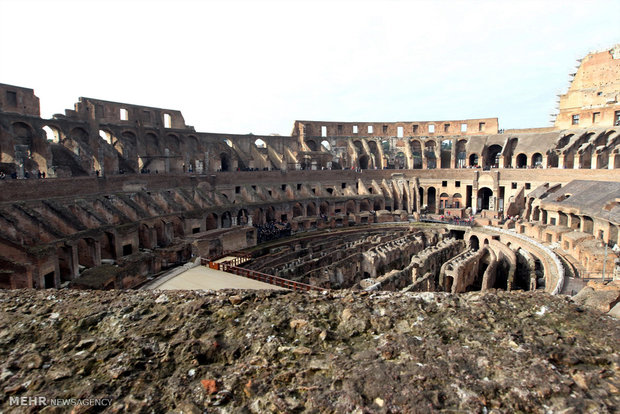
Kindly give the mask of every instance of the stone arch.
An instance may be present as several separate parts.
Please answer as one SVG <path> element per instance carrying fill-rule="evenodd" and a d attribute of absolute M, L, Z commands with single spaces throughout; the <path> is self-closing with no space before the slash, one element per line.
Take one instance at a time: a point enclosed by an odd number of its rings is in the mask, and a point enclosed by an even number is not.
<path fill-rule="evenodd" d="M 454 193 L 452 196 L 452 204 L 454 208 L 460 208 L 464 207 L 463 202 L 463 196 L 459 193 Z"/>
<path fill-rule="evenodd" d="M 474 235 L 473 235 L 469 237 L 468 244 L 469 248 L 475 251 L 477 251 L 479 248 L 480 243 L 478 237 Z"/>
<path fill-rule="evenodd" d="M 466 150 L 467 140 L 462 139 L 457 141 L 455 152 L 456 152 L 456 168 L 463 168 L 466 166 L 467 160 L 467 155 Z"/>
<path fill-rule="evenodd" d="M 369 158 L 368 156 L 364 154 L 359 157 L 358 164 L 360 169 L 368 169 L 369 167 Z"/>
<path fill-rule="evenodd" d="M 422 158 L 422 149 L 420 141 L 416 140 L 412 140 L 410 143 L 410 149 L 412 157 L 412 164 L 411 169 L 422 169 L 423 165 Z"/>
<path fill-rule="evenodd" d="M 306 216 L 308 217 L 312 217 L 317 215 L 317 213 L 316 204 L 313 202 L 309 202 L 306 207 Z"/>
<path fill-rule="evenodd" d="M 372 210 L 370 200 L 366 199 L 364 199 L 360 201 L 360 206 L 359 208 L 360 212 L 365 211 L 370 211 Z"/>
<path fill-rule="evenodd" d="M 12 128 L 14 140 L 14 145 L 21 145 L 25 146 L 32 147 L 33 143 L 34 133 L 34 129 L 29 123 L 21 122 L 15 122 L 12 124 Z"/>
<path fill-rule="evenodd" d="M 475 167 L 479 166 L 479 158 L 478 154 L 474 153 L 471 153 L 469 157 L 469 166 L 471 167 Z"/>
<path fill-rule="evenodd" d="M 427 210 L 431 213 L 436 213 L 436 189 L 433 187 L 429 187 L 427 190 Z"/>
<path fill-rule="evenodd" d="M 325 149 L 327 151 L 331 151 L 332 148 L 330 142 L 326 140 L 322 140 L 324 141 L 321 141 L 321 147 Z"/>
<path fill-rule="evenodd" d="M 558 225 L 563 226 L 568 226 L 568 216 L 564 213 L 560 211 L 558 211 Z"/>
<path fill-rule="evenodd" d="M 452 154 L 452 140 L 446 139 L 441 141 L 440 154 L 440 163 L 442 169 L 447 168 L 451 168 Z"/>
<path fill-rule="evenodd" d="M 353 200 L 348 200 L 345 204 L 345 213 L 347 214 L 356 212 L 356 208 L 355 201 Z"/>
<path fill-rule="evenodd" d="M 376 169 L 379 168 L 379 169 L 383 168 L 383 161 L 376 141 L 371 139 L 367 141 L 371 156 L 370 165 Z"/>
<path fill-rule="evenodd" d="M 167 150 L 168 148 L 171 154 L 179 155 L 180 153 L 180 142 L 179 137 L 175 134 L 167 134 L 165 139 L 165 143 Z"/>
<path fill-rule="evenodd" d="M 274 222 L 276 218 L 275 215 L 275 210 L 273 206 L 269 206 L 266 210 L 265 212 L 265 216 L 267 223 Z"/>
<path fill-rule="evenodd" d="M 265 224 L 264 216 L 264 212 L 262 208 L 257 208 L 253 210 L 252 215 L 253 225 L 255 226 L 259 226 Z"/>
<path fill-rule="evenodd" d="M 448 208 L 450 205 L 451 198 L 446 192 L 440 194 L 439 199 L 440 205 L 439 203 L 439 208 L 442 209 Z"/>
<path fill-rule="evenodd" d="M 232 171 L 232 164 L 230 156 L 226 152 L 222 152 L 220 155 L 220 170 L 223 171 Z"/>
<path fill-rule="evenodd" d="M 206 227 L 205 227 L 207 231 L 217 229 L 219 226 L 218 215 L 215 213 L 209 213 L 206 218 Z"/>
<path fill-rule="evenodd" d="M 329 213 L 330 208 L 329 207 L 329 203 L 326 201 L 322 201 L 319 207 L 320 214 L 324 215 L 328 215 Z"/>
<path fill-rule="evenodd" d="M 542 154 L 537 152 L 532 155 L 531 167 L 534 168 L 542 167 L 543 159 L 543 158 Z"/>
<path fill-rule="evenodd" d="M 437 162 L 435 153 L 435 149 L 436 145 L 434 140 L 430 140 L 425 143 L 425 157 L 427 161 L 427 168 L 429 169 L 433 169 L 437 168 Z"/>
<path fill-rule="evenodd" d="M 247 210 L 243 208 L 237 212 L 237 225 L 247 225 L 248 223 L 248 219 L 249 215 Z"/>
<path fill-rule="evenodd" d="M 588 216 L 582 216 L 582 231 L 586 233 L 593 234 L 594 234 L 594 223 L 592 218 Z"/>
<path fill-rule="evenodd" d="M 300 203 L 296 202 L 292 207 L 292 217 L 300 217 L 304 215 L 304 211 L 303 207 Z"/>
<path fill-rule="evenodd" d="M 266 143 L 263 139 L 259 138 L 254 141 L 254 145 L 258 148 L 267 148 L 267 144 Z"/>
<path fill-rule="evenodd" d="M 499 161 L 502 151 L 502 145 L 495 144 L 488 147 L 486 151 L 486 155 L 484 158 L 484 167 L 499 168 Z"/>
<path fill-rule="evenodd" d="M 46 138 L 48 142 L 59 143 L 63 140 L 63 136 L 61 128 L 58 127 L 54 125 L 48 124 L 47 124 L 42 127 L 46 134 Z"/>
<path fill-rule="evenodd" d="M 375 211 L 384 210 L 385 208 L 384 204 L 385 204 L 384 200 L 380 199 L 375 199 L 373 205 L 373 210 Z"/>
<path fill-rule="evenodd" d="M 315 140 L 307 139 L 305 141 L 306 146 L 310 149 L 309 150 L 313 152 L 318 150 L 318 146 Z"/>
<path fill-rule="evenodd" d="M 490 207 L 492 207 L 491 200 L 493 196 L 493 190 L 487 187 L 481 187 L 478 191 L 477 195 L 478 203 L 478 211 L 485 210 L 489 210 Z"/>
<path fill-rule="evenodd" d="M 527 167 L 527 158 L 526 154 L 522 153 L 521 153 L 517 155 L 516 160 L 516 168 L 523 168 Z"/>
<path fill-rule="evenodd" d="M 226 211 L 221 216 L 221 228 L 230 228 L 232 225 L 232 221 L 230 212 Z"/>

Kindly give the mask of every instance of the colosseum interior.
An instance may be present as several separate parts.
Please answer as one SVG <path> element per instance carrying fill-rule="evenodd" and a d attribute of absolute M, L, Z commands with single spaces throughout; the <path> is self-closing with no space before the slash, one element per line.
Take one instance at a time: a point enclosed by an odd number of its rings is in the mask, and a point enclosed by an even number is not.
<path fill-rule="evenodd" d="M 463 292 L 488 289 L 566 291 L 565 279 L 611 278 L 616 274 L 620 219 L 620 45 L 609 50 L 588 55 L 582 61 L 568 92 L 560 97 L 560 110 L 553 127 L 501 130 L 497 118 L 464 119 L 416 122 L 348 122 L 294 121 L 290 137 L 199 132 L 187 124 L 180 111 L 81 97 L 73 108 L 46 120 L 40 117 L 39 100 L 32 89 L 0 84 L 0 254 L 0 287 L 5 288 L 139 288 L 170 269 L 200 258 L 212 266 L 216 258 L 232 254 L 245 260 L 221 267 L 238 274 L 275 276 L 305 288 Z"/>

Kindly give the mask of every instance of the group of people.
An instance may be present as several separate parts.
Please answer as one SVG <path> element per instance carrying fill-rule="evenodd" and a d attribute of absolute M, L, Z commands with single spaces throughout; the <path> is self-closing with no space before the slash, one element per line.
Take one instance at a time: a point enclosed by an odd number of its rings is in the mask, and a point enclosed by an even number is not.
<path fill-rule="evenodd" d="M 46 178 L 46 173 L 39 170 L 37 173 L 37 178 L 42 179 Z M 16 179 L 19 177 L 18 176 L 17 172 L 13 171 L 10 175 L 11 180 L 12 179 Z M 3 180 L 7 178 L 7 174 L 4 174 L 6 173 L 0 171 L 0 180 Z M 24 173 L 24 178 L 27 179 L 31 178 L 31 174 L 27 171 L 25 172 Z"/>
<path fill-rule="evenodd" d="M 282 237 L 286 237 L 291 235 L 291 227 L 290 223 L 286 222 L 287 223 L 279 222 L 272 221 L 262 225 L 254 225 L 257 229 L 257 242 L 260 243 L 264 242 L 278 239 Z"/>

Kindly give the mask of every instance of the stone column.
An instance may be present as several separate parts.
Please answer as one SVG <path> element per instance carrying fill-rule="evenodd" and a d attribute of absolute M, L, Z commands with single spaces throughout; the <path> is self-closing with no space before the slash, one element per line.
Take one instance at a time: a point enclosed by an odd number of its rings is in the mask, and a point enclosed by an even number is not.
<path fill-rule="evenodd" d="M 237 226 L 237 216 L 231 216 L 231 226 Z"/>
<path fill-rule="evenodd" d="M 615 165 L 615 160 L 620 154 L 612 153 L 609 155 L 608 164 L 608 169 L 613 169 Z"/>
<path fill-rule="evenodd" d="M 165 173 L 170 173 L 170 152 L 168 148 L 167 147 L 164 151 L 165 160 Z"/>
<path fill-rule="evenodd" d="M 580 161 L 581 157 L 580 154 L 576 153 L 574 156 L 574 162 L 573 169 L 579 169 L 580 167 Z"/>
<path fill-rule="evenodd" d="M 542 168 L 545 169 L 547 168 L 548 164 L 548 157 L 547 155 L 543 155 L 542 160 Z"/>
<path fill-rule="evenodd" d="M 560 154 L 558 157 L 558 167 L 559 169 L 563 169 L 565 164 L 565 156 L 564 154 Z"/>
<path fill-rule="evenodd" d="M 209 170 L 209 152 L 207 151 L 204 152 L 204 157 L 203 172 L 206 174 Z"/>
<path fill-rule="evenodd" d="M 99 163 L 100 167 L 100 177 L 103 177 L 105 173 L 104 164 L 104 156 L 103 147 L 99 147 L 98 154 Z"/>

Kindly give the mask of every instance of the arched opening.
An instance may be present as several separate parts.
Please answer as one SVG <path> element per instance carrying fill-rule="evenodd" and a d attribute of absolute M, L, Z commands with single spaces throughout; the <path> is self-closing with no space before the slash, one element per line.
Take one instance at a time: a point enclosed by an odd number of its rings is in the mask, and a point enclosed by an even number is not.
<path fill-rule="evenodd" d="M 331 147 L 330 143 L 326 140 L 322 140 L 321 143 L 322 148 L 323 148 L 328 151 L 331 151 Z"/>
<path fill-rule="evenodd" d="M 450 168 L 451 166 L 452 140 L 446 139 L 448 140 L 445 140 L 441 141 L 441 149 L 440 156 L 441 164 L 441 168 Z"/>
<path fill-rule="evenodd" d="M 369 200 L 361 200 L 360 203 L 360 212 L 363 211 L 370 211 L 371 209 L 371 205 Z"/>
<path fill-rule="evenodd" d="M 439 202 L 440 202 L 439 208 L 442 210 L 446 208 L 447 208 L 451 207 L 450 202 L 450 196 L 446 193 L 441 193 L 439 197 L 440 198 Z"/>
<path fill-rule="evenodd" d="M 475 251 L 477 251 L 479 248 L 479 240 L 477 236 L 473 235 L 472 235 L 469 240 L 469 248 Z"/>
<path fill-rule="evenodd" d="M 581 221 L 580 217 L 572 213 L 569 214 L 571 220 L 570 224 L 570 228 L 574 230 L 579 230 L 581 226 Z"/>
<path fill-rule="evenodd" d="M 329 203 L 325 201 L 321 202 L 319 209 L 321 215 L 328 215 L 329 213 Z"/>
<path fill-rule="evenodd" d="M 425 209 L 424 200 L 424 189 L 421 187 L 419 187 L 418 190 L 420 206 L 421 210 L 427 210 L 427 208 Z"/>
<path fill-rule="evenodd" d="M 378 168 L 382 168 L 383 166 L 381 155 L 378 148 L 377 142 L 373 140 L 372 140 L 367 141 L 370 152 L 370 165 L 376 169 Z"/>
<path fill-rule="evenodd" d="M 231 167 L 230 156 L 226 153 L 221 153 L 220 156 L 220 160 L 221 166 L 220 170 L 223 171 L 231 171 Z"/>
<path fill-rule="evenodd" d="M 55 127 L 46 125 L 42 128 L 45 132 L 46 134 L 46 138 L 49 142 L 58 143 L 61 141 L 61 133 L 59 129 Z"/>
<path fill-rule="evenodd" d="M 538 153 L 534 153 L 532 157 L 532 162 L 531 166 L 534 168 L 538 168 L 542 167 L 542 163 L 543 159 L 542 154 Z"/>
<path fill-rule="evenodd" d="M 460 140 L 457 142 L 456 151 L 457 162 L 456 167 L 459 168 L 464 168 L 466 165 L 467 159 L 466 151 L 466 147 L 467 141 L 465 140 Z"/>
<path fill-rule="evenodd" d="M 516 163 L 516 168 L 525 168 L 527 165 L 527 158 L 526 154 L 522 153 L 518 155 L 517 154 Z"/>
<path fill-rule="evenodd" d="M 109 131 L 103 130 L 99 130 L 99 136 L 106 142 L 111 145 L 113 144 L 113 136 L 111 132 Z"/>
<path fill-rule="evenodd" d="M 259 138 L 260 139 L 256 139 L 254 143 L 257 148 L 266 148 L 266 144 L 265 141 Z"/>
<path fill-rule="evenodd" d="M 178 136 L 174 134 L 168 134 L 166 137 L 166 146 L 172 154 L 179 155 L 180 153 L 180 142 Z"/>
<path fill-rule="evenodd" d="M 271 206 L 269 206 L 266 211 L 266 219 L 267 223 L 270 223 L 275 221 L 275 211 L 273 207 Z"/>
<path fill-rule="evenodd" d="M 237 214 L 237 224 L 241 226 L 248 224 L 248 217 L 249 217 L 248 213 L 246 209 L 241 209 Z"/>
<path fill-rule="evenodd" d="M 257 208 L 252 212 L 253 224 L 255 226 L 260 226 L 265 224 L 264 217 L 264 213 L 262 208 Z"/>
<path fill-rule="evenodd" d="M 487 150 L 486 156 L 484 162 L 484 167 L 495 168 L 499 168 L 499 163 L 500 155 L 502 151 L 502 146 L 496 144 L 490 146 Z"/>
<path fill-rule="evenodd" d="M 233 144 L 231 140 L 229 139 L 225 139 L 224 142 L 228 147 L 233 148 Z"/>
<path fill-rule="evenodd" d="M 479 165 L 479 159 L 478 155 L 474 153 L 469 156 L 469 166 L 472 167 L 476 167 L 476 169 Z"/>
<path fill-rule="evenodd" d="M 317 151 L 317 149 L 318 147 L 316 142 L 312 140 L 306 140 L 305 142 L 310 151 Z"/>
<path fill-rule="evenodd" d="M 565 213 L 561 212 L 558 212 L 558 224 L 561 226 L 568 226 L 568 217 Z"/>
<path fill-rule="evenodd" d="M 429 187 L 427 191 L 427 210 L 431 213 L 435 213 L 436 199 L 436 189 L 433 187 Z"/>
<path fill-rule="evenodd" d="M 373 210 L 376 211 L 382 210 L 384 209 L 382 200 L 378 199 L 375 199 L 373 205 Z"/>
<path fill-rule="evenodd" d="M 213 230 L 218 228 L 218 218 L 217 214 L 213 213 L 211 213 L 207 215 L 206 222 L 206 230 Z"/>
<path fill-rule="evenodd" d="M 454 193 L 452 197 L 452 207 L 455 208 L 461 208 L 463 207 L 462 196 L 460 193 Z"/>
<path fill-rule="evenodd" d="M 355 213 L 356 209 L 355 202 L 352 200 L 348 200 L 345 205 L 345 213 L 347 214 L 351 213 Z"/>
<path fill-rule="evenodd" d="M 537 206 L 535 206 L 532 215 L 532 221 L 539 221 L 540 219 L 540 208 Z"/>
<path fill-rule="evenodd" d="M 232 225 L 231 214 L 228 212 L 224 212 L 221 217 L 221 228 L 230 228 Z"/>
<path fill-rule="evenodd" d="M 306 208 L 306 216 L 308 217 L 312 217 L 317 215 L 316 208 L 316 206 L 314 202 L 309 202 Z"/>
<path fill-rule="evenodd" d="M 359 168 L 362 169 L 368 169 L 369 159 L 367 155 L 361 155 L 359 159 Z"/>
<path fill-rule="evenodd" d="M 425 145 L 425 155 L 427 162 L 427 168 L 430 169 L 435 169 L 437 165 L 436 166 L 435 146 L 435 142 L 433 141 L 427 141 Z"/>
<path fill-rule="evenodd" d="M 490 202 L 493 196 L 493 191 L 487 187 L 483 187 L 478 190 L 477 199 L 478 197 L 478 210 L 489 210 L 490 206 Z"/>
<path fill-rule="evenodd" d="M 303 208 L 300 203 L 295 203 L 293 206 L 292 210 L 293 214 L 293 217 L 298 217 L 303 216 Z"/>
<path fill-rule="evenodd" d="M 582 231 L 586 233 L 593 234 L 593 220 L 591 217 L 587 216 L 583 216 L 583 227 Z"/>
<path fill-rule="evenodd" d="M 421 169 L 423 165 L 422 160 L 422 151 L 420 142 L 416 140 L 412 141 L 411 140 L 410 146 L 412 157 L 413 163 L 412 168 L 415 169 Z"/>

